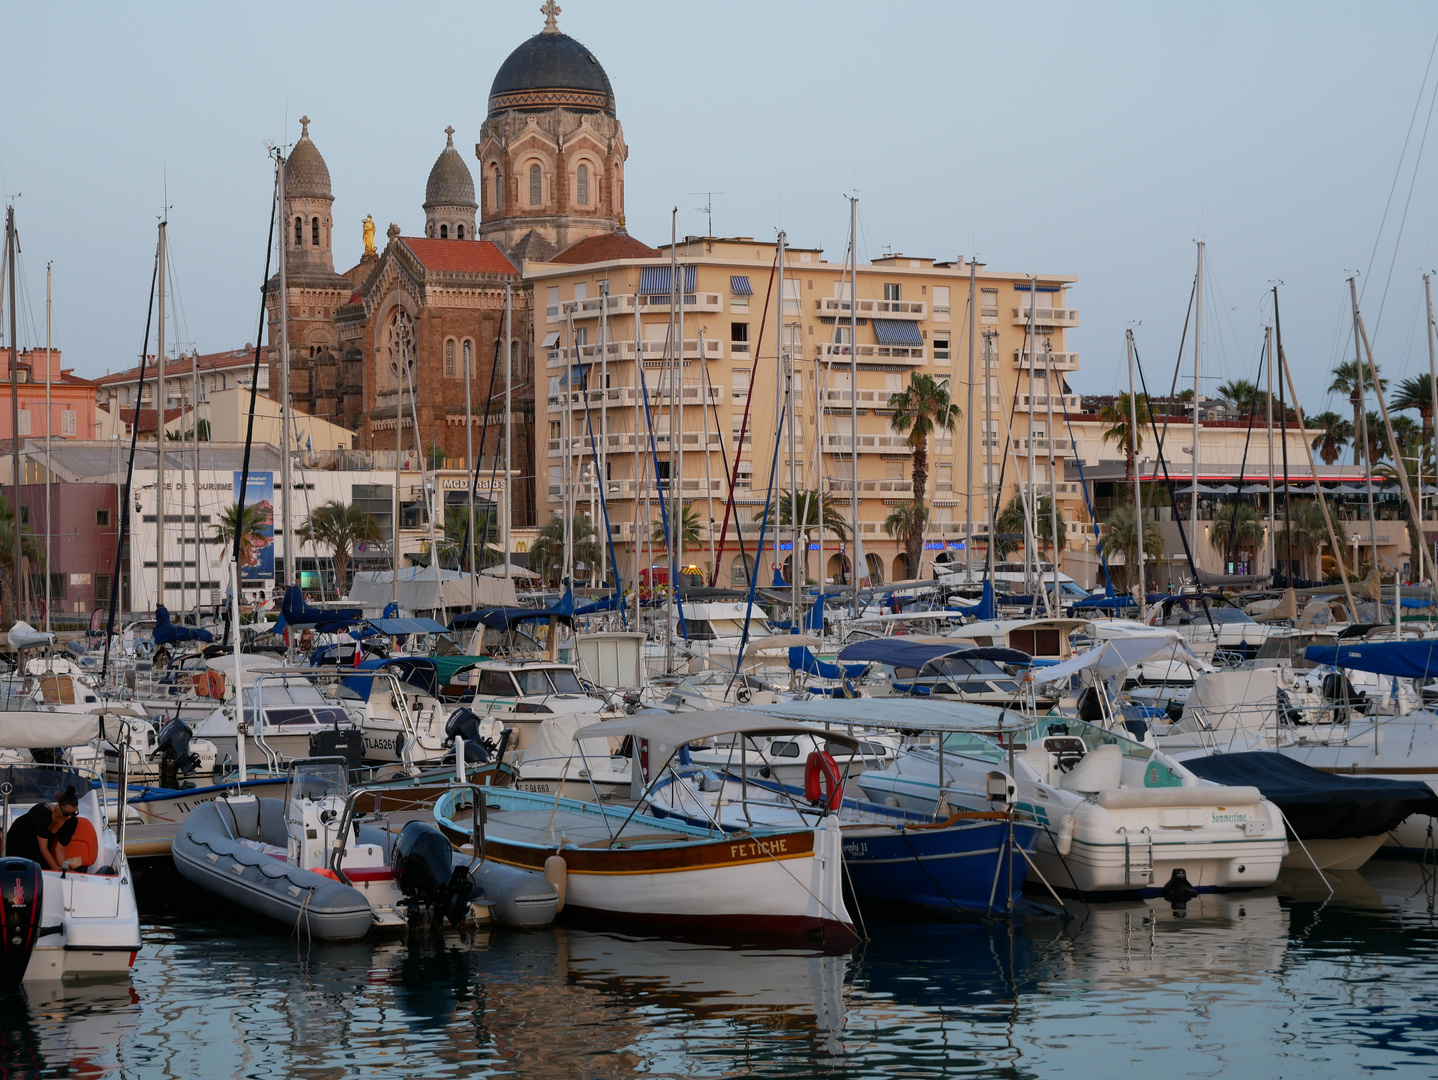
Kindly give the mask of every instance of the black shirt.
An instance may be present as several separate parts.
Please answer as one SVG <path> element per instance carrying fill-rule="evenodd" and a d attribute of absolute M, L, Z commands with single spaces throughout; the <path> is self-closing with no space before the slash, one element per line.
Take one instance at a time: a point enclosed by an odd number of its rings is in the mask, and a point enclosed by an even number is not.
<path fill-rule="evenodd" d="M 6 837 L 5 856 L 31 859 L 43 868 L 49 865 L 42 857 L 40 847 L 42 840 L 47 842 L 55 838 L 51 830 L 52 810 L 49 805 L 41 803 L 35 805 L 12 825 Z"/>

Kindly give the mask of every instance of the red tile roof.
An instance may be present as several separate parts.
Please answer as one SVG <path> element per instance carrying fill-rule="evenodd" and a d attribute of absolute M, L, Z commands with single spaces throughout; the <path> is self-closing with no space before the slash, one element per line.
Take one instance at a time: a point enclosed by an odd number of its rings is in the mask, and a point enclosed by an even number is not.
<path fill-rule="evenodd" d="M 203 354 L 198 357 L 198 365 L 201 371 L 241 367 L 254 364 L 254 345 L 244 348 L 209 354 Z M 94 382 L 97 386 L 137 381 L 139 374 L 139 366 L 104 376 Z M 168 359 L 169 370 L 179 375 L 189 374 L 192 364 L 190 358 L 183 357 L 178 361 Z M 151 361 L 146 364 L 146 382 L 155 378 L 155 364 Z M 262 363 L 268 362 L 268 346 L 260 346 L 260 358 Z"/>
<path fill-rule="evenodd" d="M 139 421 L 138 430 L 142 433 L 157 431 L 157 411 L 153 409 L 142 409 L 138 411 Z M 133 427 L 135 423 L 136 409 L 120 409 L 119 415 L 123 423 Z M 165 420 L 166 424 L 178 418 L 183 410 L 177 408 L 165 410 Z"/>
<path fill-rule="evenodd" d="M 408 237 L 401 237 L 401 241 L 427 270 L 466 273 L 489 273 L 518 275 L 518 271 L 500 248 L 491 241 L 455 240 Z"/>
<path fill-rule="evenodd" d="M 581 264 L 615 261 L 622 259 L 644 259 L 660 257 L 661 253 L 633 237 L 623 230 L 615 232 L 588 237 L 567 248 L 550 261 L 558 263 Z"/>

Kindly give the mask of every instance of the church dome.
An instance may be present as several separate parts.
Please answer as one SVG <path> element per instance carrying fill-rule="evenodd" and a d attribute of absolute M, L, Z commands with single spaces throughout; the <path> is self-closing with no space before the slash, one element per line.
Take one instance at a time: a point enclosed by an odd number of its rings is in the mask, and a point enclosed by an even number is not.
<path fill-rule="evenodd" d="M 472 174 L 453 144 L 452 137 L 454 128 L 446 127 L 447 143 L 430 172 L 426 188 L 425 208 L 444 206 L 477 208 Z"/>
<path fill-rule="evenodd" d="M 493 82 L 489 98 L 489 116 L 508 110 L 543 110 L 561 108 L 582 112 L 602 112 L 614 117 L 615 107 L 611 84 L 602 66 L 584 45 L 559 31 L 555 22 L 558 5 L 546 4 L 547 25 L 545 29 L 517 47 L 501 66 Z"/>
<path fill-rule="evenodd" d="M 322 156 L 308 134 L 309 117 L 301 117 L 302 135 L 288 156 L 285 166 L 285 195 L 287 199 L 302 198 L 333 199 L 330 174 Z"/>

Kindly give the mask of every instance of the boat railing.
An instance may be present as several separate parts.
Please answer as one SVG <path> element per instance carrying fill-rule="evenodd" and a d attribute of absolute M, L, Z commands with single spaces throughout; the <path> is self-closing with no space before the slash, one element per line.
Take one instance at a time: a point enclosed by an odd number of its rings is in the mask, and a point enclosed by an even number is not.
<path fill-rule="evenodd" d="M 327 868 L 345 885 L 354 886 L 343 869 L 344 856 L 351 835 L 358 835 L 358 802 L 367 793 L 375 796 L 375 817 L 380 818 L 380 792 L 372 788 L 359 787 L 351 791 L 346 799 L 333 845 L 327 858 Z M 481 786 L 470 782 L 448 784 L 447 790 L 456 793 L 455 806 L 456 816 L 462 807 L 459 797 L 460 792 L 469 792 L 471 799 L 471 858 L 468 868 L 470 872 L 486 858 L 485 837 L 486 799 Z"/>

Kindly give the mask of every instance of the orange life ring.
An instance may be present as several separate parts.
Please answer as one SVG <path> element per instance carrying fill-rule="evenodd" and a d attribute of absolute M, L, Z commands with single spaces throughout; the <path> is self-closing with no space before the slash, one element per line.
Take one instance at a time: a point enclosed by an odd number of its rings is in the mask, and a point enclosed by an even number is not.
<path fill-rule="evenodd" d="M 224 698 L 226 687 L 224 675 L 218 671 L 209 670 L 202 672 L 198 672 L 192 677 L 197 696 L 219 700 Z"/>
<path fill-rule="evenodd" d="M 834 811 L 840 806 L 843 795 L 843 787 L 841 775 L 834 757 L 826 751 L 816 750 L 809 753 L 806 759 L 804 779 L 804 797 L 812 804 L 820 806 L 829 811 Z"/>

